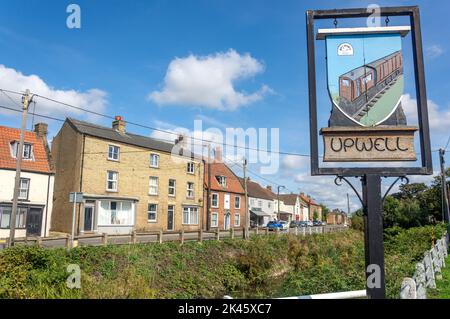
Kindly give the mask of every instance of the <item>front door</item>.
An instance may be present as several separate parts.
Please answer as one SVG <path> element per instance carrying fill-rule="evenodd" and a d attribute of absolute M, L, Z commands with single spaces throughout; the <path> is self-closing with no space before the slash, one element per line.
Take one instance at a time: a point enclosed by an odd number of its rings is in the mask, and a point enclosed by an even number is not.
<path fill-rule="evenodd" d="M 28 212 L 27 217 L 26 224 L 26 228 L 27 236 L 41 236 L 42 214 L 42 208 L 31 207 Z"/>
<path fill-rule="evenodd" d="M 169 205 L 168 208 L 168 212 L 167 229 L 169 230 L 173 230 L 174 226 L 174 207 L 173 205 Z"/>
<path fill-rule="evenodd" d="M 93 206 L 85 206 L 84 209 L 84 231 L 92 231 L 93 222 L 94 208 Z"/>
<path fill-rule="evenodd" d="M 224 223 L 224 229 L 227 230 L 230 228 L 230 215 L 231 217 L 230 213 L 226 213 L 228 214 L 225 214 Z"/>

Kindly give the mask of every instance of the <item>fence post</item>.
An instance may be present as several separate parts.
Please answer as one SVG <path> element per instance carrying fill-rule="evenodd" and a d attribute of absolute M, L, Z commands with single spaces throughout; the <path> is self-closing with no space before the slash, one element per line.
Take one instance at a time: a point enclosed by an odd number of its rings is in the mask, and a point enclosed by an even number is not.
<path fill-rule="evenodd" d="M 265 231 L 265 235 L 268 235 L 269 234 L 269 230 L 266 226 Z"/>
<path fill-rule="evenodd" d="M 108 237 L 107 233 L 103 233 L 102 238 L 102 243 L 103 245 L 107 245 L 108 241 Z"/>
<path fill-rule="evenodd" d="M 220 230 L 221 229 L 217 228 L 216 233 L 216 240 L 219 241 L 220 239 Z"/>
<path fill-rule="evenodd" d="M 230 238 L 233 239 L 234 239 L 235 235 L 234 232 L 234 228 L 230 228 Z"/>
<path fill-rule="evenodd" d="M 133 230 L 131 234 L 131 242 L 132 244 L 136 244 L 137 242 L 136 234 L 136 230 Z"/>
<path fill-rule="evenodd" d="M 69 249 L 71 248 L 70 237 L 70 235 L 68 234 L 66 235 L 65 246 L 68 250 Z"/>
<path fill-rule="evenodd" d="M 42 237 L 38 236 L 36 242 L 38 247 L 42 247 Z"/>
<path fill-rule="evenodd" d="M 159 242 L 160 244 L 163 243 L 163 233 L 162 228 L 159 232 Z"/>
<path fill-rule="evenodd" d="M 242 235 L 243 237 L 241 238 L 246 239 L 247 238 L 246 233 L 246 229 L 244 226 L 242 229 Z"/>
<path fill-rule="evenodd" d="M 312 227 L 309 227 L 309 233 L 311 236 L 312 232 Z"/>
<path fill-rule="evenodd" d="M 279 229 L 277 226 L 276 231 L 276 237 L 278 237 L 279 233 Z"/>
<path fill-rule="evenodd" d="M 295 227 L 295 234 L 297 237 L 298 233 L 298 227 Z"/>
<path fill-rule="evenodd" d="M 183 244 L 184 244 L 184 230 L 183 228 L 180 232 L 180 243 Z"/>
<path fill-rule="evenodd" d="M 258 234 L 259 236 L 259 226 L 257 226 L 255 231 L 257 236 Z"/>
<path fill-rule="evenodd" d="M 203 239 L 203 230 L 201 229 L 199 229 L 198 236 L 198 242 L 201 243 L 202 243 Z"/>

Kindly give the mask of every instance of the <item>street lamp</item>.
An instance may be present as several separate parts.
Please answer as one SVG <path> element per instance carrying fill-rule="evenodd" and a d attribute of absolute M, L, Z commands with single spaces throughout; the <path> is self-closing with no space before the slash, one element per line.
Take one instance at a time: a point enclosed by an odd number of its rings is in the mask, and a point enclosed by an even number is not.
<path fill-rule="evenodd" d="M 282 185 L 278 185 L 277 188 L 277 199 L 278 209 L 277 218 L 280 219 L 280 202 L 279 197 L 280 189 L 284 189 L 286 187 Z"/>

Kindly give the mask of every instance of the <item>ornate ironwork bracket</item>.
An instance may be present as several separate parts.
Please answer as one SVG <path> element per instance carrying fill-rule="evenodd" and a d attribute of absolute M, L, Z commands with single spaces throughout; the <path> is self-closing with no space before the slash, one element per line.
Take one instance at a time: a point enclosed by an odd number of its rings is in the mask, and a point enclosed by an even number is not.
<path fill-rule="evenodd" d="M 404 176 L 401 176 L 395 179 L 395 180 L 390 186 L 384 195 L 382 199 L 382 203 L 384 204 L 385 199 L 395 184 L 400 180 L 401 180 L 404 185 L 405 185 L 409 184 L 409 180 L 408 177 Z"/>
<path fill-rule="evenodd" d="M 357 196 L 361 203 L 364 208 L 364 203 L 360 194 L 359 193 L 349 180 L 343 176 L 337 175 L 334 181 L 334 182 L 337 186 L 341 186 L 342 185 L 342 181 L 344 181 L 350 186 Z"/>

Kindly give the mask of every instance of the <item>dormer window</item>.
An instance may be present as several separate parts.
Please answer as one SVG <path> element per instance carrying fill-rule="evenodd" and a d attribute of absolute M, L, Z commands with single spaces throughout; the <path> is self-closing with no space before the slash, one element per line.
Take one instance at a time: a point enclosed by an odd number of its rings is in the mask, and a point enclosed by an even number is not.
<path fill-rule="evenodd" d="M 226 188 L 227 186 L 227 180 L 225 176 L 216 176 L 217 182 L 218 180 L 219 185 Z"/>
<path fill-rule="evenodd" d="M 33 158 L 32 151 L 32 144 L 26 143 L 24 143 L 23 148 L 23 152 L 22 157 L 23 159 L 27 159 L 29 160 Z M 11 144 L 11 151 L 12 157 L 17 158 L 17 153 L 19 146 L 19 142 L 17 141 L 13 141 Z"/>

